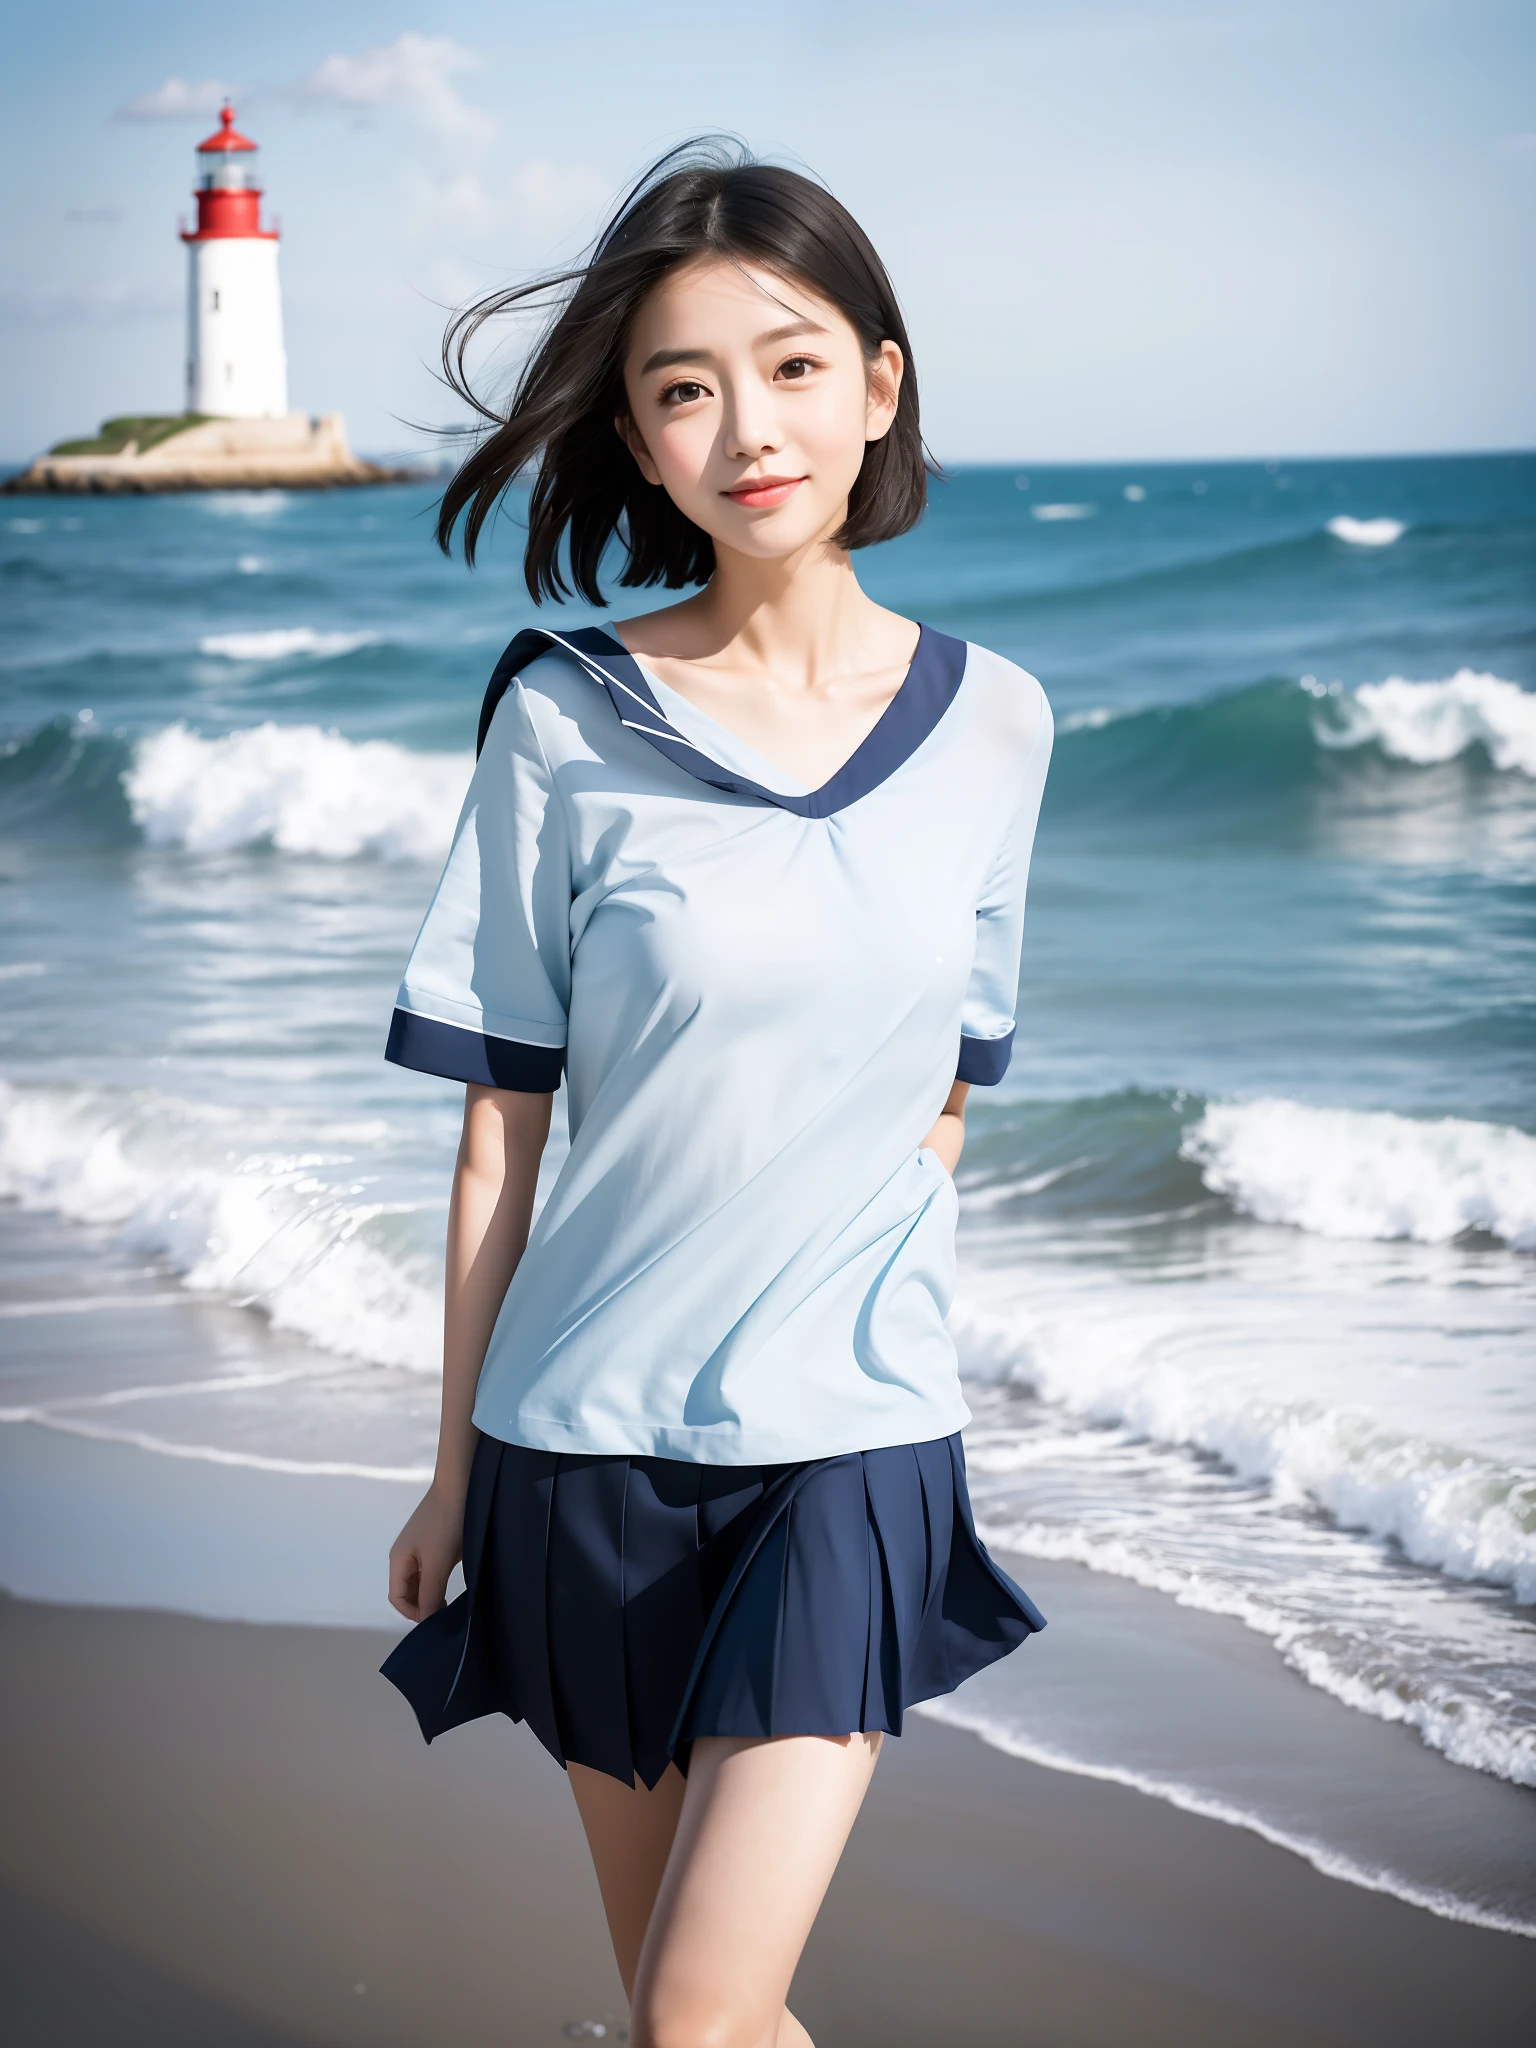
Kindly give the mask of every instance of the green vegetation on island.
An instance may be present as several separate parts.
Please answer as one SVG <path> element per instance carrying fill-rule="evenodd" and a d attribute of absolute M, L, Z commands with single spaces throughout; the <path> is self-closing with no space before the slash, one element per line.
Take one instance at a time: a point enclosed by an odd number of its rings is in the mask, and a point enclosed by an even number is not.
<path fill-rule="evenodd" d="M 104 421 L 96 437 L 61 442 L 48 451 L 53 455 L 114 455 L 124 453 L 131 441 L 141 453 L 187 429 L 203 423 L 214 416 L 193 412 L 176 415 L 123 416 Z"/>

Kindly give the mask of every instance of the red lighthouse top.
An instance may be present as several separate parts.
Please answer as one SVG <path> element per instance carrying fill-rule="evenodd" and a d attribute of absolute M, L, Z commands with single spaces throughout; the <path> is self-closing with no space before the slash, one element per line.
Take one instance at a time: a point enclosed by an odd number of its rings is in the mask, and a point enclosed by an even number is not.
<path fill-rule="evenodd" d="M 188 242 L 227 238 L 277 239 L 277 230 L 261 228 L 259 217 L 261 191 L 256 172 L 257 145 L 236 131 L 234 107 L 226 103 L 220 114 L 220 129 L 198 145 L 195 193 L 199 214 L 195 231 L 182 233 Z"/>
<path fill-rule="evenodd" d="M 220 130 L 203 141 L 198 147 L 199 156 L 211 152 L 255 152 L 257 145 L 241 135 L 234 128 L 235 111 L 227 102 L 220 111 Z"/>

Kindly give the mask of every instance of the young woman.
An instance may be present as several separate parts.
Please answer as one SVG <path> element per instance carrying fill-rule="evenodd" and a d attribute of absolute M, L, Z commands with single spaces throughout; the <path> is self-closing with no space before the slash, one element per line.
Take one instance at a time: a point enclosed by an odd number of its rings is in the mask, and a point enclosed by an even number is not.
<path fill-rule="evenodd" d="M 480 757 L 443 876 L 404 975 L 388 1057 L 469 1084 L 449 1216 L 442 1432 L 434 1481 L 390 1554 L 391 1602 L 417 1626 L 385 1664 L 428 1736 L 494 1710 L 525 1720 L 570 1775 L 641 2048 L 791 2048 L 809 2038 L 785 2007 L 791 1976 L 888 1734 L 913 1702 L 944 1693 L 1044 1624 L 975 1536 L 958 1433 L 968 1417 L 944 1320 L 952 1292 L 957 1166 L 968 1086 L 1002 1078 L 1013 1038 L 1025 881 L 1053 727 L 1040 685 L 1008 662 L 883 609 L 859 588 L 851 551 L 911 529 L 925 505 L 926 474 L 911 353 L 890 281 L 865 235 L 830 194 L 793 172 L 698 148 L 663 162 L 628 198 L 565 294 L 501 417 L 446 490 L 438 530 L 445 548 L 464 513 L 466 553 L 510 484 L 532 466 L 525 573 L 533 597 L 602 599 L 598 569 L 617 546 L 623 585 L 702 586 L 682 601 L 607 629 L 521 632 L 496 667 L 480 722 Z M 571 1148 L 532 1228 L 535 1182 L 563 1072 Z M 488 315 L 525 302 L 533 286 L 489 301 L 451 329 L 447 360 L 462 389 L 465 342 Z M 447 1579 L 462 1554 L 467 1592 L 445 1607 Z"/>

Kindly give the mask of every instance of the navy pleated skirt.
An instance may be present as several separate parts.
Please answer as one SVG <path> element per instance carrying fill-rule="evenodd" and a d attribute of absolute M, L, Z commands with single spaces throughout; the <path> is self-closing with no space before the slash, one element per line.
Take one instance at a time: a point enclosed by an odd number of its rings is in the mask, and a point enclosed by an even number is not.
<path fill-rule="evenodd" d="M 653 1787 L 673 1760 L 684 1770 L 695 1738 L 900 1731 L 907 1707 L 947 1692 L 1045 1626 L 1042 1614 L 990 1558 L 975 1532 L 959 1437 L 781 1465 L 723 1467 L 648 1456 L 590 1456 L 545 1452 L 480 1438 L 465 1505 L 465 1593 L 407 1634 L 381 1668 L 412 1705 L 425 1738 L 495 1711 L 527 1722 L 553 1757 Z"/>

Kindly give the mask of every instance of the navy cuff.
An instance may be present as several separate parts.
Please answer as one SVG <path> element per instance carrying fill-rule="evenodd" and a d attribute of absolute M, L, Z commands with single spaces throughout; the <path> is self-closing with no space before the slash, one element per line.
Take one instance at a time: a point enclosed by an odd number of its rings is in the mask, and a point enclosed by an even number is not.
<path fill-rule="evenodd" d="M 971 1037 L 962 1033 L 956 1080 L 970 1085 L 989 1086 L 997 1084 L 1006 1074 L 1010 1062 L 1015 1030 L 1011 1027 L 1005 1035 L 987 1039 Z"/>
<path fill-rule="evenodd" d="M 565 1048 L 533 1045 L 420 1016 L 398 1007 L 393 1012 L 384 1058 L 401 1066 L 448 1079 L 522 1092 L 556 1092 L 565 1063 Z"/>

